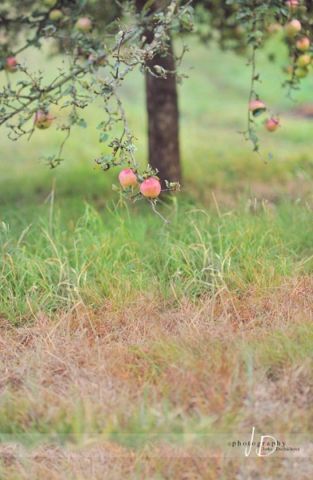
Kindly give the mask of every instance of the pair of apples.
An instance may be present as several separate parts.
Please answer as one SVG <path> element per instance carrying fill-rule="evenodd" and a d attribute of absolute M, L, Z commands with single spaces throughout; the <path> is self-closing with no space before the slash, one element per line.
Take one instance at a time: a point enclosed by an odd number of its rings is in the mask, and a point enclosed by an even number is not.
<path fill-rule="evenodd" d="M 143 181 L 140 185 L 140 191 L 143 196 L 151 199 L 155 199 L 160 195 L 161 191 L 161 185 L 159 180 L 155 177 L 149 177 Z M 121 171 L 118 178 L 120 183 L 123 188 L 135 187 L 138 183 L 137 177 L 132 169 L 128 168 Z M 49 128 L 55 118 L 49 113 L 43 110 L 38 110 L 35 115 L 34 123 L 37 128 L 41 129 L 45 129 Z"/>
<path fill-rule="evenodd" d="M 161 191 L 161 185 L 159 180 L 155 177 L 149 177 L 143 181 L 140 185 L 140 191 L 143 196 L 147 198 L 154 199 L 160 195 Z M 121 171 L 118 176 L 120 184 L 124 188 L 133 187 L 137 185 L 138 183 L 137 177 L 132 169 L 128 168 Z"/>
<path fill-rule="evenodd" d="M 82 17 L 77 20 L 75 26 L 77 30 L 83 33 L 87 33 L 91 31 L 92 29 L 92 21 L 87 17 Z M 63 12 L 58 9 L 54 9 L 50 11 L 49 15 L 49 19 L 53 22 L 59 22 L 64 16 Z"/>
<path fill-rule="evenodd" d="M 61 20 L 64 16 L 62 10 L 56 8 L 56 9 L 52 9 L 56 5 L 57 4 L 57 0 L 43 0 L 44 5 L 49 8 L 51 8 L 52 10 L 49 13 L 49 19 L 54 22 L 57 22 Z M 92 24 L 91 20 L 87 17 L 82 17 L 77 20 L 76 25 L 77 30 L 81 31 L 81 32 L 85 33 L 89 32 L 92 28 Z"/>
<path fill-rule="evenodd" d="M 266 105 L 260 100 L 255 99 L 257 100 L 252 100 L 249 104 L 249 109 L 253 116 L 257 116 L 266 111 Z M 273 116 L 264 121 L 265 127 L 269 132 L 273 132 L 277 130 L 277 129 L 280 125 L 279 119 Z"/>

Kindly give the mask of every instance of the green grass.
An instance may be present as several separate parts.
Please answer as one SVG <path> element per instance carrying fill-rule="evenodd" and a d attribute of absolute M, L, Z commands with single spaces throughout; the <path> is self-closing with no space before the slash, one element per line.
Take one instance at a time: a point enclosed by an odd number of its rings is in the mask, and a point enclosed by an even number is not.
<path fill-rule="evenodd" d="M 26 213 L 19 212 L 3 218 L 1 229 L 1 313 L 14 321 L 20 321 L 41 311 L 50 315 L 57 311 L 69 308 L 80 300 L 94 308 L 101 307 L 106 298 L 121 305 L 130 298 L 147 293 L 147 284 L 151 293 L 167 302 L 178 301 L 186 297 L 194 301 L 201 296 L 208 296 L 224 285 L 231 290 L 243 290 L 251 284 L 262 288 L 277 285 L 283 277 L 311 273 L 313 267 L 311 244 L 312 240 L 311 211 L 303 207 L 285 203 L 278 206 L 274 213 L 265 209 L 253 215 L 244 208 L 219 216 L 213 211 L 193 208 L 179 201 L 168 205 L 166 212 L 172 222 L 166 225 L 147 208 L 136 210 L 125 207 L 106 209 L 100 213 L 86 204 L 84 214 L 75 222 L 70 215 L 52 205 L 41 208 L 37 218 L 30 224 Z"/>

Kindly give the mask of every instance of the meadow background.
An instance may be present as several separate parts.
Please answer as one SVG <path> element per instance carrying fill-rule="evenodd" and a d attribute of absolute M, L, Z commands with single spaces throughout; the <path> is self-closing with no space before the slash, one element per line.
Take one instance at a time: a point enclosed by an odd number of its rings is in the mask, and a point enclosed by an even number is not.
<path fill-rule="evenodd" d="M 239 132 L 245 129 L 249 74 L 243 58 L 192 41 L 181 70 L 188 75 L 180 87 L 181 137 L 184 178 L 181 192 L 160 205 L 160 210 L 170 223 L 166 224 L 143 202 L 127 205 L 111 187 L 116 184 L 118 171 L 101 172 L 92 161 L 101 151 L 95 126 L 103 116 L 98 104 L 86 110 L 87 129 L 76 128 L 64 150 L 65 161 L 56 170 L 49 170 L 39 158 L 57 151 L 63 135 L 54 128 L 36 132 L 30 141 L 9 142 L 4 128 L 1 133 L 0 195 L 1 276 L 0 281 L 1 376 L 0 435 L 11 440 L 3 445 L 0 478 L 85 478 L 91 467 L 86 459 L 94 459 L 92 478 L 237 478 L 311 478 L 309 456 L 313 450 L 307 442 L 302 458 L 275 457 L 266 462 L 235 456 L 224 460 L 204 442 L 197 445 L 188 441 L 188 433 L 205 439 L 207 435 L 250 433 L 252 425 L 263 433 L 312 433 L 313 241 L 312 73 L 302 83 L 292 102 L 282 89 L 284 56 L 277 38 L 259 55 L 258 66 L 262 79 L 259 89 L 261 98 L 281 115 L 282 127 L 274 134 L 266 133 L 260 120 L 260 155 L 255 154 Z M 141 162 L 147 161 L 143 78 L 139 73 L 128 77 L 122 92 L 132 129 L 138 138 L 138 157 Z M 28 59 L 35 69 L 44 60 L 35 52 Z M 44 63 L 49 75 L 58 66 L 55 58 Z M 63 447 L 51 443 L 54 435 L 65 438 Z M 270 63 L 268 53 L 278 53 L 278 62 Z M 176 434 L 175 441 L 168 441 L 168 433 Z M 149 440 L 154 434 L 160 435 L 155 442 Z"/>

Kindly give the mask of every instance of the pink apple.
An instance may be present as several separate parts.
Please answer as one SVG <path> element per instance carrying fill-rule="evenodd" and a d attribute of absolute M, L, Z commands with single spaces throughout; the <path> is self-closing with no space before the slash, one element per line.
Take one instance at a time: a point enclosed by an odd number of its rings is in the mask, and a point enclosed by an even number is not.
<path fill-rule="evenodd" d="M 279 121 L 277 118 L 271 117 L 272 118 L 268 118 L 265 122 L 265 127 L 269 132 L 273 132 L 277 130 L 277 129 L 280 125 Z"/>
<path fill-rule="evenodd" d="M 287 8 L 288 6 L 290 10 L 296 10 L 298 8 L 299 4 L 299 0 L 287 0 L 286 2 Z"/>
<path fill-rule="evenodd" d="M 46 129 L 50 127 L 54 119 L 54 118 L 50 113 L 43 110 L 38 110 L 35 115 L 34 123 L 37 129 Z"/>
<path fill-rule="evenodd" d="M 296 45 L 297 49 L 301 51 L 307 51 L 310 47 L 310 41 L 308 37 L 303 37 L 298 40 L 297 39 Z"/>
<path fill-rule="evenodd" d="M 118 177 L 120 183 L 123 188 L 132 187 L 137 185 L 137 178 L 135 174 L 132 169 L 128 168 L 129 169 L 125 169 L 120 172 Z"/>
<path fill-rule="evenodd" d="M 160 182 L 157 178 L 153 177 L 150 177 L 143 181 L 140 186 L 140 191 L 143 196 L 149 198 L 156 198 L 160 195 L 161 191 L 161 186 Z"/>
<path fill-rule="evenodd" d="M 302 30 L 302 26 L 299 20 L 295 19 L 294 19 L 285 25 L 285 32 L 288 37 L 293 37 Z"/>
<path fill-rule="evenodd" d="M 77 30 L 78 30 L 85 33 L 89 32 L 92 28 L 92 21 L 87 17 L 82 17 L 77 20 L 76 25 Z"/>
<path fill-rule="evenodd" d="M 12 73 L 16 72 L 18 64 L 18 63 L 15 57 L 14 56 L 10 56 L 6 58 L 5 68 L 8 72 Z"/>
<path fill-rule="evenodd" d="M 266 110 L 266 106 L 262 101 L 258 100 L 252 100 L 249 104 L 249 110 L 251 111 L 254 116 L 256 116 L 262 113 Z"/>

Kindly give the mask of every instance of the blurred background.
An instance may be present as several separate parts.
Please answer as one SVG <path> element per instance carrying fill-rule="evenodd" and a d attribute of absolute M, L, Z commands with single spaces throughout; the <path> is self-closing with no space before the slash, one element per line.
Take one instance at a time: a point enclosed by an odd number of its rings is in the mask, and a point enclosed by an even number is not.
<path fill-rule="evenodd" d="M 287 97 L 287 91 L 281 88 L 285 78 L 283 70 L 287 62 L 283 44 L 277 38 L 267 43 L 266 50 L 259 53 L 257 61 L 262 81 L 258 89 L 260 95 L 281 118 L 281 128 L 273 134 L 266 132 L 262 124 L 264 118 L 257 119 L 261 148 L 260 154 L 253 154 L 251 146 L 239 133 L 246 129 L 247 107 L 250 71 L 245 58 L 232 53 L 223 52 L 213 45 L 205 46 L 194 39 L 190 39 L 190 51 L 186 53 L 180 72 L 187 76 L 179 87 L 179 101 L 181 124 L 180 134 L 184 176 L 181 195 L 195 201 L 212 202 L 211 190 L 217 190 L 234 197 L 244 195 L 273 199 L 278 194 L 295 196 L 304 194 L 312 177 L 312 168 L 310 136 L 312 127 L 310 103 L 313 77 L 303 78 L 299 91 L 293 92 L 294 101 Z M 111 185 L 116 182 L 118 171 L 99 172 L 93 161 L 104 149 L 99 143 L 96 125 L 106 116 L 100 105 L 93 105 L 84 111 L 88 125 L 87 129 L 75 128 L 65 148 L 64 154 L 66 161 L 54 171 L 48 170 L 40 160 L 42 156 L 55 153 L 64 136 L 54 126 L 48 131 L 36 131 L 30 141 L 11 142 L 6 137 L 6 129 L 1 130 L 3 160 L 1 164 L 1 203 L 9 206 L 17 202 L 21 208 L 26 208 L 25 201 L 39 203 L 48 195 L 54 180 L 58 200 L 65 196 L 70 200 L 81 203 L 85 200 L 99 202 L 100 206 L 112 197 Z M 142 163 L 147 162 L 147 147 L 144 79 L 142 73 L 136 72 L 127 77 L 122 92 L 130 125 L 137 138 L 137 156 Z M 32 51 L 22 60 L 35 69 L 44 65 L 45 74 L 53 76 L 61 60 Z M 267 57 L 273 53 L 277 62 L 270 62 Z M 177 41 L 176 50 L 180 52 L 182 45 Z M 62 122 L 62 112 L 58 112 L 59 122 Z"/>

